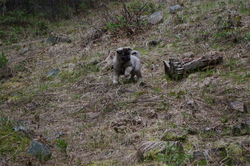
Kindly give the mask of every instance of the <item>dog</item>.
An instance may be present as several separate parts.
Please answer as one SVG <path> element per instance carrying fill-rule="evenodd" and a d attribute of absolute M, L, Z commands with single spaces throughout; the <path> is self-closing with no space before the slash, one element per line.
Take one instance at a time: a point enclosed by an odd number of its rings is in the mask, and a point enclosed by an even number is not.
<path fill-rule="evenodd" d="M 134 50 L 131 49 L 133 48 L 127 47 L 122 47 L 124 48 L 119 48 L 116 50 L 116 54 L 113 60 L 113 66 L 114 72 L 113 79 L 113 83 L 116 84 L 119 82 L 119 77 L 120 75 L 124 75 L 126 79 L 134 79 L 135 74 L 138 82 L 140 82 L 142 78 L 140 60 L 140 55 L 138 51 Z"/>

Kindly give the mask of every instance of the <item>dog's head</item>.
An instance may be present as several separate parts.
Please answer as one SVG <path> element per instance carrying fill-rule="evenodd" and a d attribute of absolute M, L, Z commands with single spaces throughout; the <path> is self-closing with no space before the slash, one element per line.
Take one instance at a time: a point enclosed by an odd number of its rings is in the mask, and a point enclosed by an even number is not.
<path fill-rule="evenodd" d="M 116 51 L 118 58 L 125 62 L 130 61 L 131 57 L 131 54 L 132 48 L 128 47 L 124 47 L 122 48 L 118 48 Z"/>

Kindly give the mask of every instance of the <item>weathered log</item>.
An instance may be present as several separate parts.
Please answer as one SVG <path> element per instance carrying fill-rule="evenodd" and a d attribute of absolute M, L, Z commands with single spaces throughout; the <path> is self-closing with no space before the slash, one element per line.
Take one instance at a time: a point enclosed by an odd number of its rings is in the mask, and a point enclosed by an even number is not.
<path fill-rule="evenodd" d="M 214 66 L 222 62 L 223 61 L 223 57 L 221 53 L 219 52 L 212 51 L 198 58 L 194 59 L 190 59 L 181 61 L 177 58 L 169 58 L 169 62 L 165 61 L 163 61 L 164 65 L 165 73 L 166 74 L 171 78 L 177 80 L 183 78 L 185 74 L 189 73 L 196 70 Z"/>
<path fill-rule="evenodd" d="M 169 58 L 169 62 L 163 61 L 165 69 L 165 73 L 171 78 L 173 79 L 177 79 L 177 80 L 182 78 L 184 74 L 184 68 L 183 68 L 181 63 L 179 59 L 175 58 Z"/>

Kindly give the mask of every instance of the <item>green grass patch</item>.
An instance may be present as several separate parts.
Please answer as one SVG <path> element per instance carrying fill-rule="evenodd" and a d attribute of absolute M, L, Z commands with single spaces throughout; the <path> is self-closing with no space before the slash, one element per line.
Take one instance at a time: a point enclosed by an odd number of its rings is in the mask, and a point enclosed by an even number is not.
<path fill-rule="evenodd" d="M 249 82 L 250 78 L 250 72 L 246 69 L 239 65 L 240 63 L 238 59 L 234 59 L 230 58 L 227 62 L 228 63 L 223 64 L 223 67 L 227 69 L 225 71 L 220 73 L 219 76 L 222 76 L 226 78 L 226 79 L 231 78 L 233 82 L 238 84 L 242 84 L 246 82 Z"/>
<path fill-rule="evenodd" d="M 21 131 L 19 131 L 15 132 L 13 128 L 14 126 L 13 122 L 6 118 L 2 118 L 1 116 L 0 121 L 0 156 L 7 156 L 11 155 L 11 157 L 14 161 L 15 159 L 15 158 L 21 155 L 27 151 L 29 145 L 30 139 L 27 135 Z"/>
<path fill-rule="evenodd" d="M 190 161 L 193 155 L 185 153 L 186 152 L 182 150 L 175 145 L 170 144 L 172 143 L 168 143 L 166 144 L 166 148 L 165 152 L 167 153 L 158 153 L 154 155 L 151 156 L 153 156 L 153 160 L 164 163 L 170 166 L 179 166 L 186 165 L 191 162 Z M 145 160 L 151 160 L 149 159 L 151 158 L 147 159 Z M 152 153 L 154 153 L 153 151 Z"/>

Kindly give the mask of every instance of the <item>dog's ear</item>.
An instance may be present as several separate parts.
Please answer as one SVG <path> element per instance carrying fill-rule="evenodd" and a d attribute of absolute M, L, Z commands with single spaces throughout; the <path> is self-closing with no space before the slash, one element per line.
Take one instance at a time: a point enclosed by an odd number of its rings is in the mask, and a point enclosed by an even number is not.
<path fill-rule="evenodd" d="M 131 51 L 132 51 L 132 48 L 131 47 L 127 47 L 128 50 Z"/>
<path fill-rule="evenodd" d="M 121 54 L 123 50 L 121 49 L 123 48 L 119 48 L 116 50 L 117 54 Z"/>

